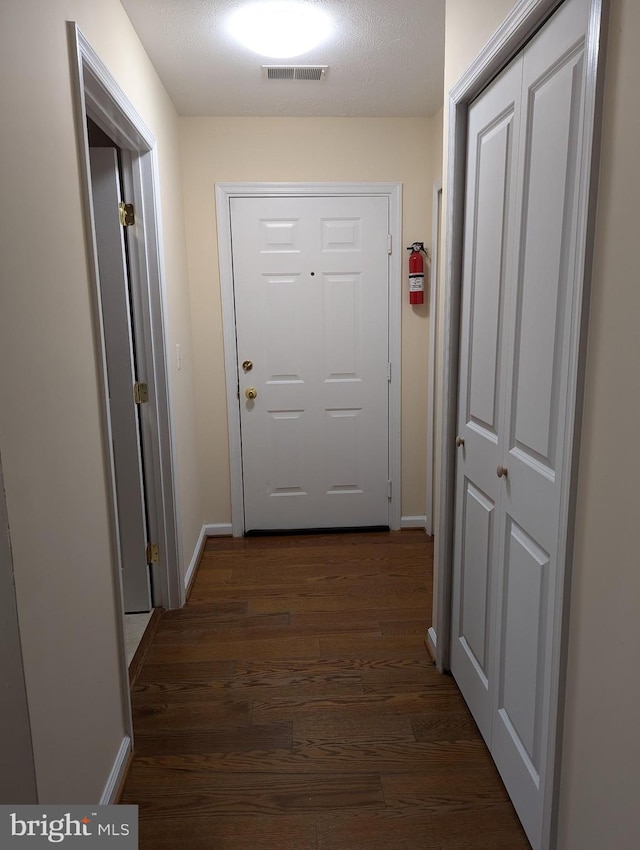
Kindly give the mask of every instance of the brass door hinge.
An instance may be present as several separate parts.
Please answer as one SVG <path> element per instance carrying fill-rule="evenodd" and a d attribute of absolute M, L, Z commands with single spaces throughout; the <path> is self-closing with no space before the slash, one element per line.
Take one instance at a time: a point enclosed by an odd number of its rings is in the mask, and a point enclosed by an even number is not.
<path fill-rule="evenodd" d="M 159 547 L 155 544 L 148 544 L 146 548 L 146 560 L 148 564 L 153 564 L 158 563 L 159 559 Z"/>
<path fill-rule="evenodd" d="M 127 227 L 135 224 L 135 220 L 134 205 L 121 202 L 118 204 L 120 221 L 121 225 Z"/>
<path fill-rule="evenodd" d="M 133 389 L 134 395 L 134 402 L 139 405 L 139 404 L 143 404 L 148 402 L 148 387 L 146 383 L 136 382 Z"/>

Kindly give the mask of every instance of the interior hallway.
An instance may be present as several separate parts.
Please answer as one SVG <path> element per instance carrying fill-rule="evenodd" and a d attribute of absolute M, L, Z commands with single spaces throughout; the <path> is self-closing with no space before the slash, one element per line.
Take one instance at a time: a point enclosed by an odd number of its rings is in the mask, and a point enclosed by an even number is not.
<path fill-rule="evenodd" d="M 246 539 L 210 538 L 186 607 L 163 615 L 133 691 L 135 756 L 121 802 L 140 805 L 140 847 L 194 850 L 458 850 L 518 850 L 529 846 L 490 756 L 451 677 L 438 675 L 423 645 L 431 606 L 432 544 L 421 530 L 390 533 L 273 537 Z"/>

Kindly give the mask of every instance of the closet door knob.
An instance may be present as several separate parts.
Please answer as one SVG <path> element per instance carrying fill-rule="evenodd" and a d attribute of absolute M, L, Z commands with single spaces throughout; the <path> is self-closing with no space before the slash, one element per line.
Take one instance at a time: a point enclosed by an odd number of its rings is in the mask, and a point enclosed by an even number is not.
<path fill-rule="evenodd" d="M 463 437 L 457 436 L 455 442 L 457 448 L 463 447 L 465 443 L 465 441 Z"/>
<path fill-rule="evenodd" d="M 498 465 L 497 470 L 497 474 L 498 478 L 507 477 L 508 473 L 508 468 L 501 465 Z"/>

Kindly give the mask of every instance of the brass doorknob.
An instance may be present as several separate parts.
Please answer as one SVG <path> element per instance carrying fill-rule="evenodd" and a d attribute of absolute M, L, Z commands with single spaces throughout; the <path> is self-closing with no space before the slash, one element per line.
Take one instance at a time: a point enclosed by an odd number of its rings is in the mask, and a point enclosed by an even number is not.
<path fill-rule="evenodd" d="M 498 465 L 497 470 L 497 474 L 498 478 L 507 477 L 508 473 L 508 468 L 501 465 Z"/>
<path fill-rule="evenodd" d="M 242 367 L 245 372 L 248 372 L 252 370 L 253 366 L 253 364 L 251 360 L 244 360 L 242 364 Z"/>
<path fill-rule="evenodd" d="M 464 446 L 465 442 L 464 438 L 457 436 L 455 441 L 456 447 L 460 448 Z"/>
<path fill-rule="evenodd" d="M 248 387 L 245 391 L 245 397 L 250 400 L 256 399 L 257 395 L 257 390 L 253 387 Z"/>

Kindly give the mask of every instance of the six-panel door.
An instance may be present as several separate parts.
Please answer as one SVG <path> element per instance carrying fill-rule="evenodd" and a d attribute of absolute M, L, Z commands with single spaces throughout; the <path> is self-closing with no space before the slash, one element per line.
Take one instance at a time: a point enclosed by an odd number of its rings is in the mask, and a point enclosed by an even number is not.
<path fill-rule="evenodd" d="M 241 421 L 245 530 L 261 530 L 389 525 L 388 473 L 388 200 L 382 197 L 236 198 L 230 202 Z M 241 364 L 251 361 L 249 371 Z"/>

